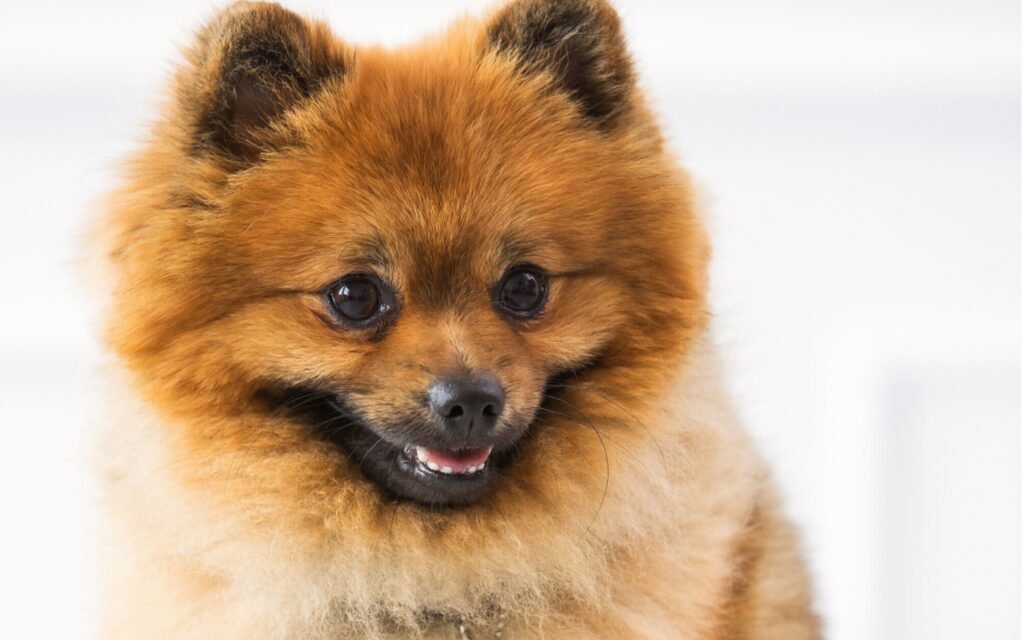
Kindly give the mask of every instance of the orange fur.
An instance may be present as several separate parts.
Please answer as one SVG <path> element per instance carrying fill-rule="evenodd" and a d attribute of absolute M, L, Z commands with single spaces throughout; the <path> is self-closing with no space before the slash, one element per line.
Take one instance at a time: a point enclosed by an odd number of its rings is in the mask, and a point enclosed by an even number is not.
<path fill-rule="evenodd" d="M 707 332 L 707 242 L 687 177 L 671 157 L 637 88 L 614 11 L 598 0 L 520 0 L 479 22 L 462 21 L 443 36 L 394 51 L 343 45 L 324 27 L 272 5 L 238 3 L 205 27 L 177 75 L 172 98 L 98 230 L 98 245 L 113 279 L 107 339 L 116 357 L 104 443 L 111 567 L 105 637 L 226 638 L 451 637 L 461 620 L 480 639 L 502 627 L 510 638 L 817 639 L 804 570 L 763 469 L 730 409 Z M 314 380 L 348 390 L 370 419 L 405 410 L 432 373 L 458 366 L 499 371 L 512 409 L 533 412 L 552 376 L 573 371 L 546 410 L 542 407 L 500 485 L 486 500 L 460 509 L 436 510 L 388 498 L 343 453 L 260 400 L 267 385 Z M 386 251 L 384 274 L 402 294 L 401 314 L 384 336 L 370 336 L 330 326 L 319 291 L 338 276 L 367 267 L 367 251 Z M 552 274 L 549 306 L 541 318 L 515 327 L 494 313 L 487 292 L 505 266 L 502 242 Z M 568 7 L 567 20 L 584 20 L 546 51 L 533 23 Z"/>

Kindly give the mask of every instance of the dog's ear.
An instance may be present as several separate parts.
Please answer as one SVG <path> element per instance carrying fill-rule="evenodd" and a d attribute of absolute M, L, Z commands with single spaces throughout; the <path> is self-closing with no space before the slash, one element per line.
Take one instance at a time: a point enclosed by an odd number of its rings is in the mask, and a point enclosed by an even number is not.
<path fill-rule="evenodd" d="M 344 74 L 345 63 L 343 50 L 324 24 L 308 21 L 276 4 L 243 2 L 233 5 L 219 14 L 200 32 L 177 84 L 177 102 L 189 127 L 189 143 L 195 153 L 214 153 L 243 164 L 254 162 L 275 143 L 269 134 L 274 122 L 299 103 L 314 94 L 324 81 Z"/>
<path fill-rule="evenodd" d="M 634 72 L 625 44 L 619 17 L 611 6 L 603 0 L 515 0 L 497 12 L 488 27 L 488 42 L 490 47 L 514 57 L 522 73 L 549 73 L 558 89 L 566 92 L 576 101 L 583 116 L 603 128 L 610 128 L 628 111 L 634 87 Z"/>

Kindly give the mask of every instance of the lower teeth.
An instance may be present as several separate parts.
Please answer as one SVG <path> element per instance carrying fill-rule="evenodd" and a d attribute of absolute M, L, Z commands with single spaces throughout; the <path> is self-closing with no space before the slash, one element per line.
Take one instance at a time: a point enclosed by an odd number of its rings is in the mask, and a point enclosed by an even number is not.
<path fill-rule="evenodd" d="M 446 475 L 468 475 L 476 473 L 483 470 L 485 464 L 469 467 L 464 470 L 456 471 L 449 467 L 441 467 L 435 463 L 431 462 L 423 463 L 419 461 L 419 466 L 426 468 L 432 471 Z"/>
<path fill-rule="evenodd" d="M 467 467 L 466 469 L 457 471 L 447 466 L 441 466 L 432 461 L 423 459 L 423 456 L 416 456 L 415 460 L 419 467 L 438 473 L 446 475 L 470 475 L 481 471 L 486 467 L 486 462 L 473 466 Z"/>
<path fill-rule="evenodd" d="M 486 465 L 486 460 L 480 464 L 468 467 L 464 470 L 456 471 L 450 467 L 446 466 L 441 466 L 429 459 L 429 455 L 424 447 L 413 447 L 411 446 L 406 448 L 406 453 L 415 459 L 415 460 L 420 467 L 442 474 L 449 475 L 470 475 L 482 471 Z"/>

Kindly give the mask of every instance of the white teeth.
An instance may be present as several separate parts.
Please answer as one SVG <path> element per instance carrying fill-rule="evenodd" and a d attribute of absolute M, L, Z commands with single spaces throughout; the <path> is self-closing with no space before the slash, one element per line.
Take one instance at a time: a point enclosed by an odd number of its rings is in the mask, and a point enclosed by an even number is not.
<path fill-rule="evenodd" d="M 450 475 L 454 474 L 459 475 L 470 475 L 483 470 L 486 465 L 486 460 L 478 465 L 474 465 L 462 470 L 456 471 L 451 466 L 442 466 L 431 460 L 429 453 L 429 449 L 425 447 L 417 446 L 414 448 L 417 461 L 422 465 L 433 471 Z"/>

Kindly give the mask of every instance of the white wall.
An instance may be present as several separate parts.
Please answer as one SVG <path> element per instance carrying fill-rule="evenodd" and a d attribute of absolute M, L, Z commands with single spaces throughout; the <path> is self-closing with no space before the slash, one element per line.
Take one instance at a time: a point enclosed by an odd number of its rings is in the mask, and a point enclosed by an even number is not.
<path fill-rule="evenodd" d="M 714 291 L 719 336 L 729 355 L 737 392 L 752 429 L 775 466 L 819 579 L 820 602 L 833 640 L 1019 638 L 1020 218 L 1019 7 L 1009 0 L 821 0 L 620 2 L 640 68 L 677 150 L 707 191 L 716 248 Z M 19 2 L 3 8 L 0 30 L 0 357 L 0 592 L 6 637 L 94 637 L 95 573 L 87 534 L 95 494 L 82 465 L 92 366 L 98 352 L 74 262 L 81 225 L 116 175 L 116 161 L 141 137 L 174 50 L 214 5 L 190 0 L 166 3 L 99 0 L 92 2 Z M 402 43 L 486 2 L 302 1 L 290 6 L 325 16 L 342 35 L 361 42 Z"/>

